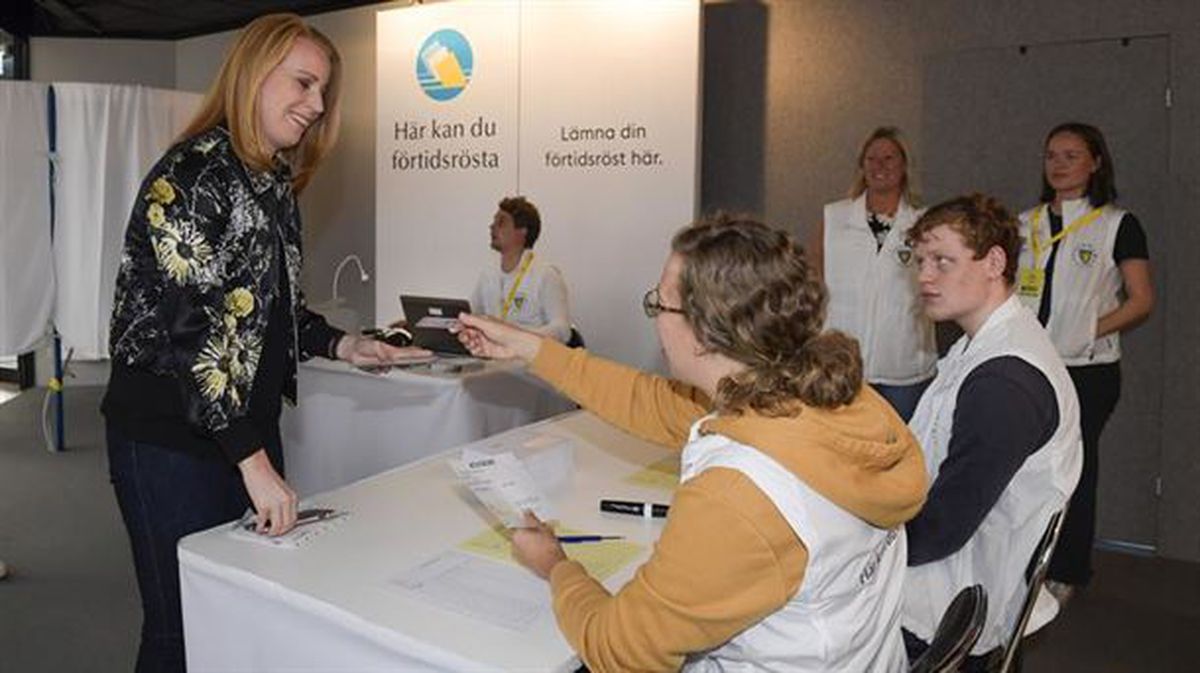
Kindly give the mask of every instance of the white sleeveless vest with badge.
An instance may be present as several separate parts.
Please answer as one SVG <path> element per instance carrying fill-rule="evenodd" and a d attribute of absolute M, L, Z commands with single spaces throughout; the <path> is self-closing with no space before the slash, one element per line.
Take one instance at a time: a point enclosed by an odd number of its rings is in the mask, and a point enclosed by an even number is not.
<path fill-rule="evenodd" d="M 914 384 L 932 378 L 936 361 L 936 348 L 933 323 L 925 317 L 919 300 L 913 251 L 904 242 L 905 233 L 923 212 L 901 200 L 893 225 L 878 253 L 876 239 L 867 222 L 866 194 L 854 199 L 849 199 L 826 205 L 824 211 L 824 279 L 829 291 L 826 327 L 844 331 L 858 340 L 863 354 L 865 377 L 869 382 L 890 385 Z"/>
<path fill-rule="evenodd" d="M 1066 365 L 1077 366 L 1117 362 L 1120 358 L 1119 334 L 1115 332 L 1098 339 L 1094 335 L 1099 317 L 1117 308 L 1123 281 L 1113 256 L 1119 225 L 1126 211 L 1110 204 L 1102 207 L 1101 215 L 1085 227 L 1070 233 L 1059 241 L 1051 283 L 1050 313 L 1046 329 Z M 1031 238 L 1034 215 L 1037 212 L 1038 238 L 1044 242 L 1051 238 L 1047 204 L 1043 204 L 1020 215 L 1023 243 L 1020 259 L 1020 269 L 1035 269 Z M 1067 227 L 1093 210 L 1086 198 L 1062 203 L 1063 227 Z M 1022 292 L 1021 299 L 1036 315 L 1042 295 Z M 1038 267 L 1044 271 L 1051 250 L 1047 244 L 1038 261 Z"/>
<path fill-rule="evenodd" d="M 769 456 L 721 435 L 698 435 L 703 419 L 692 426 L 690 441 L 682 453 L 681 483 L 712 467 L 735 469 L 748 477 L 773 503 L 808 550 L 808 564 L 799 590 L 783 607 L 714 650 L 690 656 L 683 669 L 690 672 L 729 671 L 835 671 L 880 672 L 905 671 L 907 664 L 898 620 L 903 598 L 903 573 L 907 554 L 904 527 L 888 530 L 876 528 L 826 499 Z"/>
<path fill-rule="evenodd" d="M 906 579 L 903 626 L 928 643 L 943 613 L 961 588 L 982 583 L 988 598 L 988 612 L 984 629 L 972 652 L 980 655 L 1007 641 L 1026 593 L 1025 571 L 1053 513 L 1064 508 L 1078 481 L 1083 460 L 1077 397 L 1065 368 L 1035 316 L 1014 295 L 992 313 L 974 338 L 961 337 L 938 364 L 938 374 L 921 399 L 909 425 L 922 445 L 932 484 L 947 455 L 959 389 L 971 371 L 988 360 L 1005 356 L 1019 357 L 1045 375 L 1054 390 L 1059 412 L 1059 425 L 1048 441 L 1026 459 L 965 546 L 944 559 L 909 568 Z"/>
<path fill-rule="evenodd" d="M 473 309 L 495 317 L 501 317 L 504 303 L 519 277 L 520 283 L 514 293 L 506 320 L 526 328 L 538 328 L 547 324 L 550 318 L 541 293 L 548 274 L 561 275 L 557 267 L 545 263 L 530 250 L 526 250 L 513 273 L 505 274 L 495 267 L 486 269 L 480 276 L 473 298 Z M 523 277 L 519 270 L 528 259 L 529 265 Z"/>

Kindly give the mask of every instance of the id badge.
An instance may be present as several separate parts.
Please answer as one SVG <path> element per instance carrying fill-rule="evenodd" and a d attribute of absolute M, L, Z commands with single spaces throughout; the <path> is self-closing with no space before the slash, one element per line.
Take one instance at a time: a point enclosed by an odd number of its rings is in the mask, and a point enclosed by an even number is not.
<path fill-rule="evenodd" d="M 1042 269 L 1028 268 L 1019 268 L 1018 283 L 1018 293 L 1022 298 L 1033 299 L 1040 299 L 1043 291 L 1045 280 L 1045 271 Z"/>

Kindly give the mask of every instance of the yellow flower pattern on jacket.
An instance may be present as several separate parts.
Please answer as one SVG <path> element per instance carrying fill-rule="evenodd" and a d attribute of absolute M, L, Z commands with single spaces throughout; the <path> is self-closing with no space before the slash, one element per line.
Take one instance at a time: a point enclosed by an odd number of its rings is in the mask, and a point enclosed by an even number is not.
<path fill-rule="evenodd" d="M 251 316 L 255 306 L 254 296 L 247 287 L 238 287 L 225 294 L 223 315 L 217 316 L 209 314 L 210 321 L 222 325 L 222 330 L 213 330 L 192 369 L 204 398 L 214 401 L 228 394 L 235 405 L 241 401 L 236 387 L 248 387 L 253 381 L 261 351 L 261 339 L 252 332 L 239 329 L 239 322 Z M 240 385 L 231 386 L 231 382 Z"/>
<path fill-rule="evenodd" d="M 147 220 L 151 226 L 156 228 L 161 227 L 166 223 L 165 211 L 161 203 L 150 203 L 147 209 Z"/>
<path fill-rule="evenodd" d="M 163 177 L 159 177 L 151 183 L 147 198 L 161 205 L 170 205 L 175 199 L 175 191 L 171 183 Z"/>
<path fill-rule="evenodd" d="M 247 288 L 239 287 L 226 294 L 225 303 L 226 312 L 232 315 L 236 318 L 244 318 L 250 314 L 254 307 L 254 298 L 251 292 Z"/>
<path fill-rule="evenodd" d="M 232 376 L 232 363 L 227 332 L 221 331 L 210 335 L 191 370 L 200 385 L 201 394 L 209 401 L 217 401 L 229 392 L 232 402 L 237 405 L 240 401 L 236 387 L 229 386 Z"/>
<path fill-rule="evenodd" d="M 202 235 L 187 223 L 173 223 L 165 220 L 161 225 L 153 228 L 152 236 L 154 249 L 160 266 L 167 272 L 170 278 L 180 285 L 184 285 L 214 258 L 212 248 Z"/>

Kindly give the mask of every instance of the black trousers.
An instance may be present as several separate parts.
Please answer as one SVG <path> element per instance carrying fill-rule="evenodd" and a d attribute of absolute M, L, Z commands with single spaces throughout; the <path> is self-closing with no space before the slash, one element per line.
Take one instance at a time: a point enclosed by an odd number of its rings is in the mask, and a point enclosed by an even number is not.
<path fill-rule="evenodd" d="M 1071 500 L 1047 575 L 1048 579 L 1079 586 L 1085 585 L 1090 581 L 1092 573 L 1091 554 L 1095 536 L 1096 502 L 1098 479 L 1099 441 L 1102 430 L 1115 409 L 1120 393 L 1120 371 L 1118 363 L 1067 368 L 1079 397 L 1081 427 L 1084 453 L 1081 477 Z"/>

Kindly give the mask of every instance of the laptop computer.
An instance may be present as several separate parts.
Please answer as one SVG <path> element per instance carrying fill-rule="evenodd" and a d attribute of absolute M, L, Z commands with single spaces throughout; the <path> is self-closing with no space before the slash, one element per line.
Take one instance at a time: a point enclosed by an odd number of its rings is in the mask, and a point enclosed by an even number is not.
<path fill-rule="evenodd" d="M 407 324 L 407 328 L 413 337 L 413 345 L 441 354 L 470 355 L 467 350 L 449 330 L 450 326 L 461 312 L 471 313 L 470 304 L 468 300 L 407 295 L 401 294 L 400 302 Z"/>

